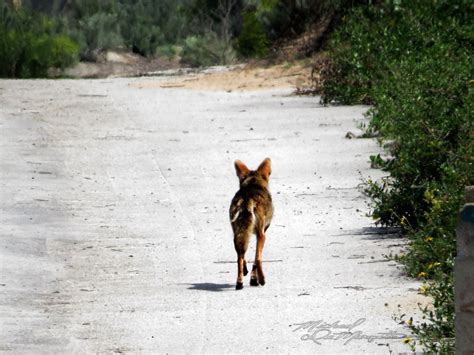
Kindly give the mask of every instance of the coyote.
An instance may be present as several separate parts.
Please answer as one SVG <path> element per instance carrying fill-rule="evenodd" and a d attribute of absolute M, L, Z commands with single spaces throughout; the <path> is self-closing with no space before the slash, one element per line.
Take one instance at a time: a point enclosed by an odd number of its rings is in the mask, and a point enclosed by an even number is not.
<path fill-rule="evenodd" d="M 265 233 L 271 222 L 273 214 L 273 206 L 271 197 L 268 187 L 268 183 L 271 172 L 271 160 L 267 157 L 255 171 L 249 170 L 247 166 L 238 159 L 234 163 L 236 172 L 239 179 L 240 188 L 232 200 L 229 213 L 234 236 L 234 245 L 237 253 L 238 275 L 235 289 L 239 290 L 243 288 L 243 278 L 248 272 L 245 257 L 251 234 L 255 234 L 257 238 L 257 242 L 256 253 L 251 274 L 250 286 L 265 285 L 265 278 L 262 267 L 262 253 L 265 241 Z"/>

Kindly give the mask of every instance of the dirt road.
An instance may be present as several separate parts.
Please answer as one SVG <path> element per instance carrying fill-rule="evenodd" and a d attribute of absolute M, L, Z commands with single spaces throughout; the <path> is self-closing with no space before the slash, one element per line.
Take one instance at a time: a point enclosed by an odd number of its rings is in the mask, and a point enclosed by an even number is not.
<path fill-rule="evenodd" d="M 401 247 L 403 241 L 394 234 L 379 234 L 367 216 L 367 200 L 358 189 L 362 176 L 377 178 L 382 172 L 368 169 L 368 156 L 379 149 L 371 139 L 345 139 L 346 131 L 355 131 L 367 107 L 321 107 L 317 98 L 289 96 L 290 90 L 247 92 L 203 91 L 159 87 L 155 78 L 141 79 L 0 81 L 0 188 L 1 195 L 0 236 L 0 351 L 11 353 L 284 353 L 381 353 L 410 351 L 402 342 L 408 331 L 392 319 L 399 305 L 417 315 L 419 283 L 403 277 L 395 264 L 382 256 Z M 243 290 L 235 291 L 236 265 L 228 213 L 230 201 L 239 186 L 232 165 L 237 157 L 253 168 L 267 155 L 273 159 L 271 186 L 276 211 L 263 254 L 267 285 L 250 288 L 248 276 Z M 252 260 L 255 248 L 253 242 L 246 259 Z"/>

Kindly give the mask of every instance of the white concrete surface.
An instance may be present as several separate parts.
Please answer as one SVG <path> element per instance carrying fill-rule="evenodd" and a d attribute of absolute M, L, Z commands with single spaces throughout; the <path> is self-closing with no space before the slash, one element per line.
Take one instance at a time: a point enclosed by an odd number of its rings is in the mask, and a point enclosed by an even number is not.
<path fill-rule="evenodd" d="M 368 157 L 378 149 L 373 139 L 344 139 L 346 131 L 355 131 L 367 107 L 320 107 L 318 98 L 289 96 L 287 91 L 234 93 L 135 88 L 129 84 L 158 79 L 0 81 L 0 184 L 1 202 L 0 229 L 0 353 L 133 353 L 382 353 L 410 351 L 393 333 L 407 334 L 407 330 L 392 320 L 398 305 L 417 314 L 418 283 L 404 277 L 396 266 L 382 257 L 404 243 L 394 235 L 378 234 L 367 216 L 368 202 L 358 189 L 362 176 L 378 178 L 382 172 L 369 169 Z M 239 158 L 253 168 L 266 156 L 272 157 L 271 189 L 275 206 L 275 214 L 264 251 L 265 287 L 250 287 L 248 275 L 243 291 L 234 290 L 237 266 L 228 214 L 229 203 L 238 187 L 232 160 Z M 246 258 L 251 261 L 256 247 L 253 242 Z M 311 329 L 296 324 L 314 322 Z"/>

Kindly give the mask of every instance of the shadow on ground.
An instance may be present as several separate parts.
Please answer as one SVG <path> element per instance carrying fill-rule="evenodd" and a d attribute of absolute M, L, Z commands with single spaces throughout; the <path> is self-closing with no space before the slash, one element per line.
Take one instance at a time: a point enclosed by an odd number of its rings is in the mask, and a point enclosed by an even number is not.
<path fill-rule="evenodd" d="M 209 291 L 214 292 L 218 292 L 225 291 L 231 289 L 235 287 L 235 286 L 236 285 L 224 283 L 226 284 L 208 283 L 193 283 L 189 284 L 186 285 L 189 285 L 188 289 L 193 290 Z"/>
<path fill-rule="evenodd" d="M 366 227 L 356 230 L 350 230 L 344 233 L 337 234 L 337 236 L 353 236 L 355 235 L 366 236 L 362 239 L 369 240 L 374 240 L 397 239 L 402 239 L 403 237 L 402 233 L 400 228 L 392 227 Z"/>

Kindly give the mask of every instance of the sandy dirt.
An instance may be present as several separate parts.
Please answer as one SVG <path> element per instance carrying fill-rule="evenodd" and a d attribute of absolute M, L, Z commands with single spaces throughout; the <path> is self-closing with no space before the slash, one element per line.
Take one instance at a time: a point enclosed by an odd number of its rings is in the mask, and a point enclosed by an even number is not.
<path fill-rule="evenodd" d="M 139 81 L 132 84 L 137 88 L 182 88 L 207 91 L 232 91 L 263 90 L 283 88 L 302 89 L 310 87 L 313 83 L 311 76 L 312 65 L 310 60 L 286 62 L 282 64 L 265 64 L 261 62 L 256 62 L 202 69 L 194 68 L 179 68 L 171 63 L 168 69 L 162 62 L 154 63 L 136 61 L 131 63 L 124 61 L 128 58 L 122 53 L 119 60 L 102 63 L 80 63 L 76 66 L 67 70 L 64 75 L 81 78 L 108 78 L 130 76 L 130 77 L 143 75 L 161 78 L 156 81 Z M 153 64 L 161 69 L 153 71 Z M 115 53 L 111 52 L 109 56 Z"/>
<path fill-rule="evenodd" d="M 294 88 L 310 86 L 311 67 L 302 63 L 296 62 L 292 64 L 287 64 L 271 65 L 266 67 L 262 67 L 249 64 L 226 70 L 221 70 L 208 73 L 199 73 L 182 77 L 175 77 L 159 83 L 155 82 L 140 83 L 134 84 L 139 88 L 151 88 L 155 87 L 164 88 L 182 88 L 198 90 L 229 91 L 263 90 L 283 88 Z"/>
<path fill-rule="evenodd" d="M 195 77 L 76 80 L 0 80 L 0 280 L 0 351 L 7 353 L 107 354 L 200 353 L 342 353 L 353 354 L 410 352 L 403 340 L 408 334 L 407 329 L 393 320 L 400 303 L 407 314 L 419 317 L 418 303 L 426 300 L 419 292 L 420 283 L 405 277 L 397 265 L 383 256 L 401 249 L 405 243 L 396 232 L 379 230 L 368 217 L 368 200 L 360 191 L 361 178 L 381 178 L 382 171 L 369 169 L 368 156 L 380 151 L 373 139 L 345 139 L 347 131 L 356 132 L 367 106 L 321 107 L 317 97 L 292 96 L 292 85 L 302 70 L 292 66 L 278 73 L 278 83 L 267 84 L 271 68 L 249 73 L 241 69 L 232 80 L 226 73 L 210 74 L 197 81 Z M 247 276 L 244 289 L 236 292 L 236 260 L 228 214 L 229 204 L 239 185 L 232 162 L 239 158 L 253 168 L 265 157 L 272 157 L 273 169 L 270 185 L 276 211 L 263 254 L 267 285 L 250 288 Z M 246 257 L 251 262 L 255 249 L 253 241 Z M 211 74 L 223 78 L 214 88 Z"/>

